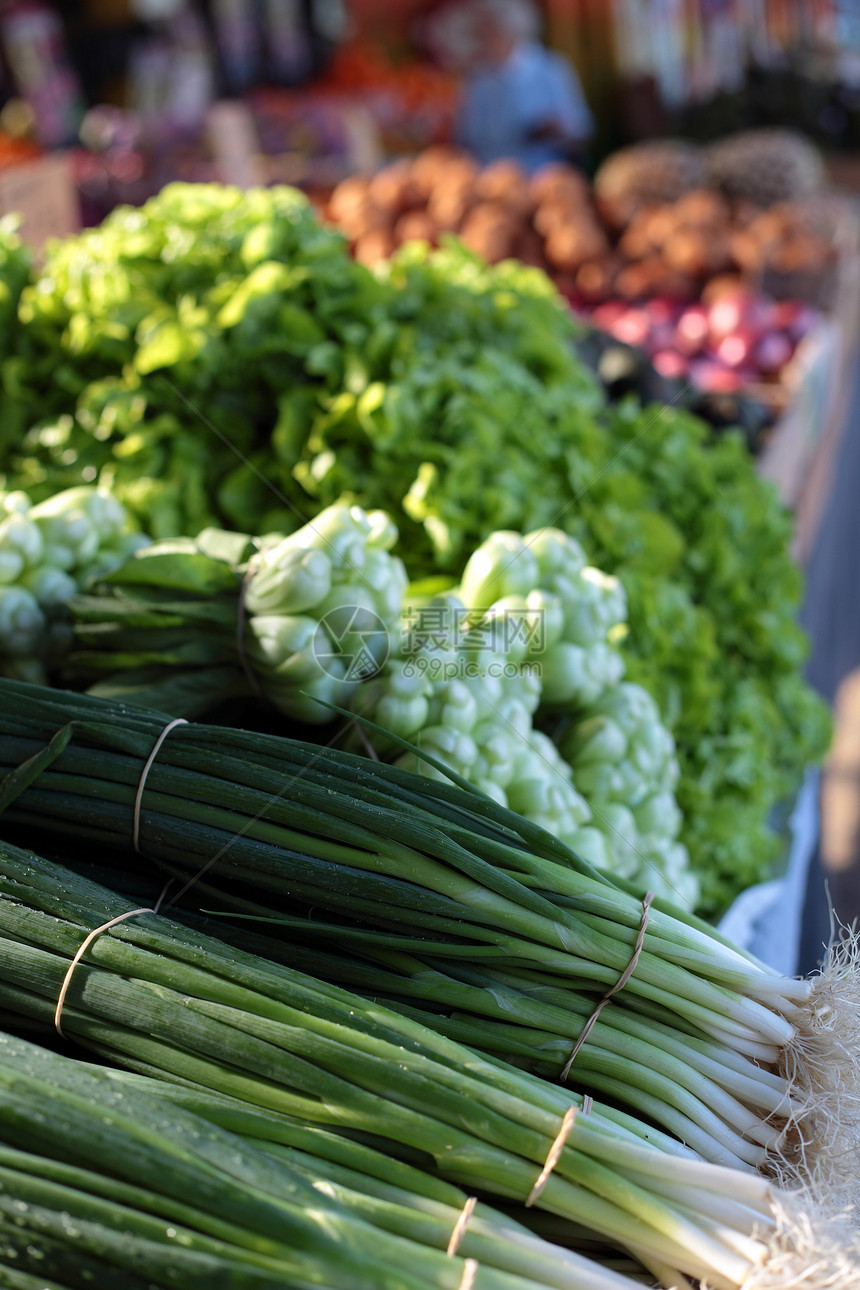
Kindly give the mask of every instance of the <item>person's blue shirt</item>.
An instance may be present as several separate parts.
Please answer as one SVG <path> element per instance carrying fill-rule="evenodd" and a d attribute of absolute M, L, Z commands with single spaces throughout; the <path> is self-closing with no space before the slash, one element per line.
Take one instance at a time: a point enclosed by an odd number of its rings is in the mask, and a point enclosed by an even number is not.
<path fill-rule="evenodd" d="M 568 62 L 560 55 L 534 41 L 518 45 L 501 66 L 477 72 L 468 80 L 458 122 L 459 142 L 475 155 L 480 164 L 487 164 L 504 157 L 514 157 L 529 172 L 566 156 L 565 143 L 586 139 L 592 132 L 593 120 L 577 78 Z M 557 124 L 566 138 L 530 138 L 531 134 L 551 122 Z"/>

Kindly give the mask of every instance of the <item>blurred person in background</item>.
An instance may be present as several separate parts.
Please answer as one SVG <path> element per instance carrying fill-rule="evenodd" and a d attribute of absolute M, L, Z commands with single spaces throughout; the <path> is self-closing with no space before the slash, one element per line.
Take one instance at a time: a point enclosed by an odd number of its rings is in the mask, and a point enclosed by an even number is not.
<path fill-rule="evenodd" d="M 515 158 L 530 174 L 545 164 L 558 161 L 583 162 L 586 143 L 593 130 L 593 119 L 574 69 L 562 55 L 546 49 L 540 40 L 540 16 L 530 0 L 474 0 L 469 9 L 475 54 L 470 61 L 457 128 L 458 142 L 485 165 L 502 158 Z"/>

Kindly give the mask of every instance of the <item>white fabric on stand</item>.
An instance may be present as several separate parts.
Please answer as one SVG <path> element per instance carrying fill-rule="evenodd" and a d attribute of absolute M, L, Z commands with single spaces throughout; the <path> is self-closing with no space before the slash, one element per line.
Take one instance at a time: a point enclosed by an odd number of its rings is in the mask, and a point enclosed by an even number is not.
<path fill-rule="evenodd" d="M 816 767 L 807 770 L 790 819 L 791 842 L 786 872 L 781 878 L 758 884 L 741 893 L 719 923 L 719 930 L 743 948 L 754 954 L 774 969 L 787 975 L 795 975 L 798 965 L 802 922 L 809 868 L 819 835 L 819 773 Z"/>

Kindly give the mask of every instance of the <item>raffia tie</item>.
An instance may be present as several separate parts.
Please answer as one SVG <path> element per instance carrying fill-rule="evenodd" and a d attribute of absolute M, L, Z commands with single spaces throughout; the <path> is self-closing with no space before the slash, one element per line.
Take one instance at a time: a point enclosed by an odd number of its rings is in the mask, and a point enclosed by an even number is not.
<path fill-rule="evenodd" d="M 447 1256 L 453 1257 L 456 1253 L 478 1201 L 476 1197 L 469 1197 L 466 1201 L 454 1227 L 446 1251 Z"/>
<path fill-rule="evenodd" d="M 457 1290 L 473 1290 L 478 1271 L 480 1266 L 477 1260 L 470 1258 L 465 1260 L 461 1280 Z"/>
<path fill-rule="evenodd" d="M 89 933 L 75 954 L 64 977 L 59 994 L 54 1016 L 54 1024 L 57 1032 L 61 1037 L 65 1037 L 61 1023 L 62 1013 L 67 994 L 71 984 L 75 970 L 89 947 L 99 935 L 128 919 L 147 913 L 158 913 L 173 878 L 165 886 L 154 906 L 130 910 L 109 920 Z"/>
<path fill-rule="evenodd" d="M 525 1202 L 525 1207 L 531 1207 L 539 1197 L 547 1183 L 552 1172 L 560 1160 L 564 1147 L 572 1129 L 577 1113 L 588 1115 L 593 1105 L 593 1098 L 589 1095 L 584 1095 L 581 1109 L 572 1105 L 565 1113 L 558 1133 L 551 1146 L 545 1162 Z"/>
<path fill-rule="evenodd" d="M 597 1022 L 602 1011 L 612 998 L 620 992 L 628 984 L 636 969 L 644 946 L 644 942 L 650 915 L 650 909 L 656 893 L 648 892 L 642 902 L 643 910 L 638 933 L 633 952 L 629 962 L 616 982 L 605 994 L 587 1020 L 560 1075 L 561 1080 L 566 1080 L 576 1057 Z"/>
<path fill-rule="evenodd" d="M 176 718 L 168 723 L 160 733 L 143 767 L 137 789 L 133 812 L 133 831 L 132 838 L 134 849 L 138 854 L 142 854 L 139 846 L 141 809 L 143 794 L 150 770 L 155 761 L 163 743 L 171 731 L 177 726 L 189 723 L 183 718 Z"/>

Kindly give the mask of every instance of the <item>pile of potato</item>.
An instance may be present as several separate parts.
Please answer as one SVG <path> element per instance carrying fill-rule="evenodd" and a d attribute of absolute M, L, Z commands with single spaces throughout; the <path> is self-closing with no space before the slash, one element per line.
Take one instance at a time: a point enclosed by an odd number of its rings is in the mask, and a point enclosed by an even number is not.
<path fill-rule="evenodd" d="M 332 193 L 326 212 L 352 242 L 355 255 L 362 262 L 373 263 L 390 255 L 401 243 L 418 237 L 436 244 L 444 233 L 452 233 L 490 262 L 513 256 L 557 274 L 573 272 L 583 263 L 609 254 L 609 244 L 592 203 L 589 183 L 578 171 L 566 166 L 549 166 L 530 180 L 515 161 L 503 160 L 481 170 L 467 154 L 439 145 L 413 159 L 397 161 L 370 177 L 356 176 L 343 181 Z"/>
<path fill-rule="evenodd" d="M 413 159 L 401 159 L 371 176 L 356 176 L 343 181 L 332 193 L 326 212 L 351 241 L 356 258 L 369 265 L 386 258 L 403 242 L 419 238 L 437 245 L 443 234 L 452 233 L 491 263 L 512 256 L 547 271 L 569 297 L 590 304 L 612 298 L 634 301 L 660 296 L 685 301 L 698 299 L 707 282 L 727 274 L 741 284 L 759 285 L 766 276 L 800 274 L 815 279 L 833 260 L 833 237 L 817 198 L 785 201 L 764 210 L 744 200 L 731 201 L 718 189 L 694 186 L 670 201 L 644 200 L 640 191 L 626 203 L 596 201 L 589 180 L 572 166 L 550 165 L 529 178 L 515 161 L 504 160 L 482 169 L 467 155 L 451 147 L 436 146 Z"/>
<path fill-rule="evenodd" d="M 685 299 L 699 294 L 703 285 L 718 275 L 732 273 L 753 282 L 768 274 L 821 273 L 834 257 L 832 237 L 824 234 L 818 209 L 803 202 L 782 203 L 765 210 L 745 204 L 732 205 L 720 194 L 710 189 L 693 189 L 673 203 L 640 209 L 621 234 L 615 249 L 612 269 L 606 266 L 607 277 L 614 270 L 614 292 L 622 297 L 638 299 L 654 295 L 676 295 Z M 577 282 L 584 295 L 590 296 L 589 284 Z"/>
<path fill-rule="evenodd" d="M 731 240 L 731 254 L 739 269 L 752 274 L 770 270 L 783 274 L 806 273 L 814 274 L 823 270 L 833 258 L 832 212 L 815 200 L 777 203 L 765 210 L 756 207 L 738 206 L 736 218 L 736 227 Z"/>

